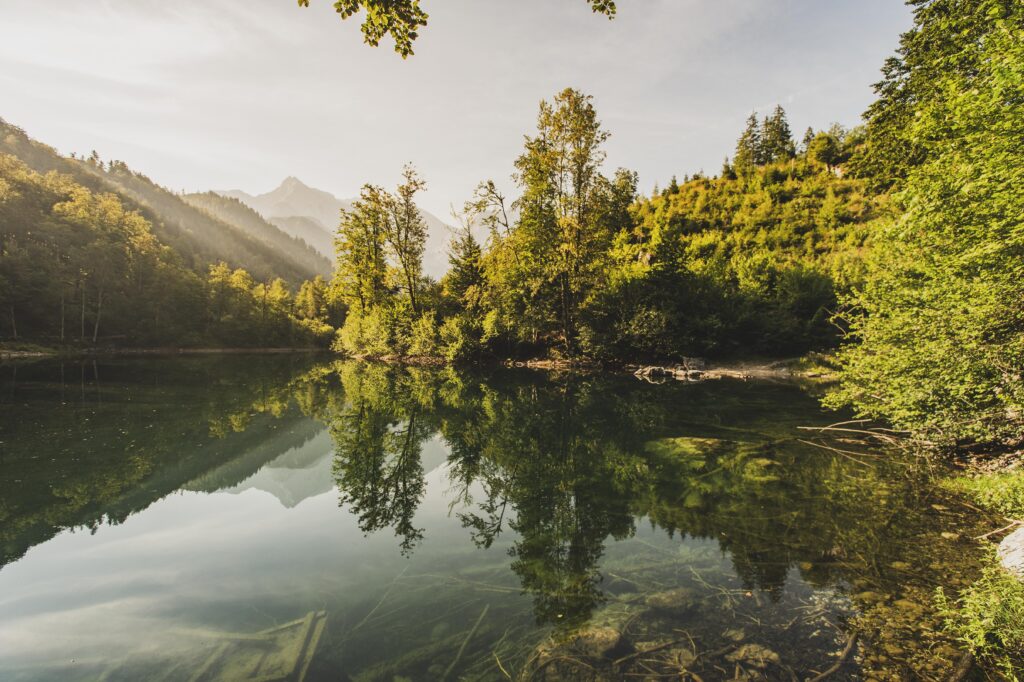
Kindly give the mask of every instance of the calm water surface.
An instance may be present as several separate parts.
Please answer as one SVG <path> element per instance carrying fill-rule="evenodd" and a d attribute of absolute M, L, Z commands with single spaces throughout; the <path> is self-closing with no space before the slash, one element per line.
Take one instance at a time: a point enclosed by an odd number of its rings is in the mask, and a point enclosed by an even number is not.
<path fill-rule="evenodd" d="M 267 356 L 40 363 L 0 368 L 0 680 L 180 680 L 689 679 L 806 679 L 836 664 L 854 632 L 860 635 L 832 679 L 938 677 L 955 655 L 927 606 L 937 585 L 955 583 L 963 547 L 949 528 L 971 523 L 955 504 L 918 485 L 914 467 L 841 440 L 822 441 L 801 426 L 832 424 L 844 417 L 822 411 L 815 396 L 795 384 L 728 381 L 655 385 L 617 376 L 555 376 L 523 371 L 456 372 Z"/>

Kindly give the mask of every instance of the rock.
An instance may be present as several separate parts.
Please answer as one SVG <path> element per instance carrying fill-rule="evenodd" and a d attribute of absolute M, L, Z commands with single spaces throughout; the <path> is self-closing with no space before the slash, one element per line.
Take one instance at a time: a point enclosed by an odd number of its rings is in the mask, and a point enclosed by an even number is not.
<path fill-rule="evenodd" d="M 726 660 L 736 663 L 744 663 L 762 669 L 766 668 L 769 664 L 773 664 L 777 665 L 781 664 L 781 657 L 776 653 L 766 647 L 756 644 L 746 644 L 726 656 Z"/>
<path fill-rule="evenodd" d="M 998 556 L 1003 566 L 1012 574 L 1024 581 L 1024 527 L 1020 527 L 1014 532 L 1003 539 L 998 548 Z"/>
<path fill-rule="evenodd" d="M 687 588 L 678 588 L 669 591 L 651 594 L 645 600 L 646 605 L 653 610 L 677 615 L 688 612 L 697 606 L 697 596 L 694 590 Z"/>
<path fill-rule="evenodd" d="M 698 656 L 691 650 L 687 648 L 680 648 L 678 649 L 673 649 L 669 651 L 667 657 L 670 662 L 682 670 L 686 670 L 697 660 Z"/>
<path fill-rule="evenodd" d="M 905 571 L 911 569 L 911 565 L 909 563 L 900 561 L 895 561 L 890 564 L 890 567 L 895 570 L 901 571 Z"/>
<path fill-rule="evenodd" d="M 623 653 L 628 646 L 624 642 L 620 632 L 614 628 L 608 627 L 592 627 L 578 632 L 572 641 L 572 647 L 581 654 L 596 659 L 608 658 L 615 654 Z"/>
<path fill-rule="evenodd" d="M 735 642 L 740 642 L 744 640 L 746 636 L 744 630 L 736 628 L 738 629 L 730 629 L 723 632 L 723 636 L 727 639 L 731 640 Z"/>
<path fill-rule="evenodd" d="M 925 607 L 919 603 L 906 599 L 900 599 L 893 602 L 892 606 L 907 614 L 907 615 L 915 617 L 923 614 Z"/>

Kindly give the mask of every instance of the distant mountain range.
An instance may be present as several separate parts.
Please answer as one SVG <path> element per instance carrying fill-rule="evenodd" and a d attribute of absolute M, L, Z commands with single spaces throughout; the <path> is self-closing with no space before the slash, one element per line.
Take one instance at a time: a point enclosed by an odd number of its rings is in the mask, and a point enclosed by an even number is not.
<path fill-rule="evenodd" d="M 242 202 L 289 236 L 303 240 L 322 255 L 333 260 L 334 256 L 333 238 L 342 209 L 351 209 L 352 201 L 340 199 L 328 192 L 308 186 L 295 177 L 288 177 L 276 189 L 256 196 L 240 190 L 220 191 L 220 195 Z M 421 209 L 421 213 L 428 228 L 428 237 L 424 259 L 424 272 L 437 279 L 448 269 L 447 244 L 450 237 L 450 228 L 437 217 Z"/>

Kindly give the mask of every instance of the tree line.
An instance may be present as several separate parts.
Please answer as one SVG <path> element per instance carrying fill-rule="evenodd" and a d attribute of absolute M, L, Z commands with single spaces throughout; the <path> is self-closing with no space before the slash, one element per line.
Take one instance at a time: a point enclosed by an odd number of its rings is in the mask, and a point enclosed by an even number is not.
<path fill-rule="evenodd" d="M 715 178 L 700 174 L 645 197 L 638 194 L 636 173 L 622 169 L 607 174 L 603 147 L 608 138 L 589 96 L 568 88 L 540 105 L 535 135 L 526 138 L 523 152 L 514 162 L 515 197 L 507 197 L 493 180 L 482 181 L 457 216 L 460 226 L 450 244 L 450 270 L 438 284 L 423 278 L 421 264 L 426 231 L 415 209 L 415 193 L 426 185 L 411 167 L 394 193 L 369 184 L 339 225 L 337 267 L 332 289 L 347 303 L 349 312 L 334 347 L 355 355 L 444 355 L 450 360 L 548 355 L 609 361 L 674 359 L 690 354 L 786 354 L 830 347 L 839 335 L 829 321 L 839 295 L 857 281 L 859 256 L 872 222 L 885 214 L 885 198 L 868 192 L 864 180 L 840 177 L 817 151 L 825 140 L 841 155 L 860 144 L 861 134 L 840 129 L 813 134 L 798 149 L 781 106 L 758 129 L 754 144 L 746 131 L 739 139 L 736 158 Z M 747 150 L 755 153 L 750 162 L 742 161 Z"/>

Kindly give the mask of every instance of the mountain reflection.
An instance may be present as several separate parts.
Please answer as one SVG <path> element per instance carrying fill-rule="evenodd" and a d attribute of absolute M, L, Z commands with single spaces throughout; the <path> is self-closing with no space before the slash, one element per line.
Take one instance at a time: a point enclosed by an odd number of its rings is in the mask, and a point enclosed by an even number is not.
<path fill-rule="evenodd" d="M 125 361 L 101 367 L 47 365 L 3 371 L 3 402 L 17 408 L 17 418 L 0 419 L 0 438 L 4 445 L 0 521 L 4 565 L 66 528 L 116 524 L 176 490 L 240 492 L 252 488 L 266 490 L 288 507 L 337 487 L 340 504 L 366 534 L 390 529 L 402 554 L 413 554 L 430 533 L 416 518 L 427 489 L 424 444 L 440 437 L 449 455 L 444 467 L 451 510 L 474 545 L 486 549 L 507 533 L 511 567 L 532 602 L 537 622 L 570 625 L 586 622 L 609 588 L 600 566 L 608 542 L 635 536 L 639 524 L 648 524 L 672 536 L 714 539 L 746 585 L 779 596 L 794 566 L 811 582 L 822 586 L 843 579 L 868 556 L 881 563 L 894 542 L 891 519 L 914 506 L 888 487 L 894 477 L 855 461 L 801 444 L 797 427 L 827 421 L 812 398 L 795 386 L 728 382 L 651 386 L 617 376 L 559 376 L 521 371 L 466 372 L 293 358 L 190 359 L 151 363 Z M 45 435 L 47 465 L 40 466 L 39 433 Z"/>

